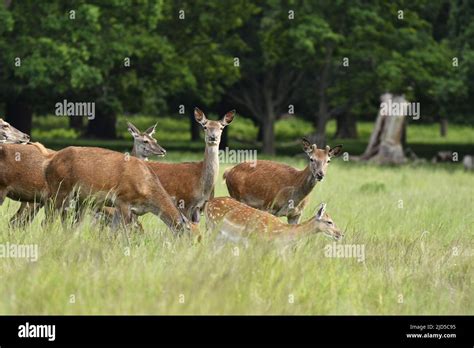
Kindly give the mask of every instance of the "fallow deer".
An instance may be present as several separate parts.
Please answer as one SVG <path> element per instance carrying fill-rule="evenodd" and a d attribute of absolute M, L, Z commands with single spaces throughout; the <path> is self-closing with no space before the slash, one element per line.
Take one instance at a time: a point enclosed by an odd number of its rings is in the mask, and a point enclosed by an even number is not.
<path fill-rule="evenodd" d="M 266 160 L 261 160 L 241 163 L 224 172 L 224 177 L 230 196 L 237 200 L 255 208 L 266 211 L 276 216 L 286 216 L 289 224 L 296 224 L 300 221 L 301 215 L 307 203 L 309 195 L 317 182 L 325 177 L 330 160 L 341 153 L 342 145 L 338 145 L 331 149 L 328 145 L 323 149 L 318 149 L 316 144 L 311 144 L 307 139 L 303 139 L 303 149 L 309 158 L 309 163 L 304 170 L 299 170 L 285 164 Z"/>
<path fill-rule="evenodd" d="M 314 217 L 300 224 L 286 224 L 272 214 L 250 207 L 229 197 L 220 197 L 209 200 L 205 206 L 206 228 L 211 231 L 218 231 L 220 238 L 236 242 L 242 240 L 253 234 L 257 234 L 267 239 L 273 239 L 282 237 L 292 239 L 304 235 L 321 232 L 337 240 L 341 239 L 343 235 L 341 231 L 335 224 L 329 215 L 325 212 L 326 204 L 322 203 Z"/>
<path fill-rule="evenodd" d="M 150 162 L 146 162 L 149 166 L 159 178 L 165 189 L 173 199 L 175 203 L 183 212 L 186 217 L 194 222 L 199 222 L 201 209 L 206 201 L 212 198 L 219 171 L 219 145 L 223 129 L 233 121 L 235 114 L 235 110 L 226 113 L 222 119 L 218 121 L 208 120 L 203 112 L 195 107 L 194 115 L 196 120 L 203 127 L 205 134 L 205 149 L 204 160 L 199 162 L 170 163 Z"/>
<path fill-rule="evenodd" d="M 119 222 L 128 225 L 132 220 L 132 213 L 140 215 L 150 212 L 158 216 L 174 232 L 191 231 L 191 226 L 183 215 L 176 207 L 155 173 L 151 171 L 146 162 L 137 158 L 106 149 L 90 147 L 77 147 L 71 146 L 57 152 L 47 165 L 45 171 L 45 175 L 48 186 L 48 192 L 56 210 L 64 212 L 64 208 L 73 196 L 77 199 L 79 204 L 92 197 L 96 204 L 112 205 L 116 207 L 113 226 L 117 226 Z"/>

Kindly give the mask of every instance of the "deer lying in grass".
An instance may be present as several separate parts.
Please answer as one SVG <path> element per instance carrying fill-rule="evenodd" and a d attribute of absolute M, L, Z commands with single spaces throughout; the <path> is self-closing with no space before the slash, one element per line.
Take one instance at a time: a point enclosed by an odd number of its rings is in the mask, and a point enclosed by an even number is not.
<path fill-rule="evenodd" d="M 258 234 L 265 238 L 270 239 L 280 237 L 293 238 L 312 233 L 323 233 L 337 240 L 341 239 L 343 235 L 341 231 L 334 223 L 330 217 L 325 211 L 326 206 L 323 202 L 314 217 L 300 224 L 286 224 L 272 214 L 250 207 L 231 198 L 227 197 L 219 197 L 208 201 L 205 206 L 206 226 L 209 231 L 219 231 L 219 237 L 233 241 L 238 241 L 242 239 L 246 239 L 250 234 Z"/>
<path fill-rule="evenodd" d="M 95 204 L 112 205 L 116 207 L 113 224 L 116 229 L 120 223 L 127 226 L 132 220 L 132 212 L 138 215 L 150 212 L 158 216 L 173 232 L 190 231 L 192 227 L 176 207 L 156 176 L 149 168 L 146 162 L 137 158 L 106 149 L 90 147 L 72 147 L 58 151 L 46 166 L 45 173 L 49 194 L 55 209 L 62 212 L 64 218 L 65 207 L 69 205 L 71 199 L 77 199 L 77 203 L 81 204 L 87 199 L 92 198 Z"/>
<path fill-rule="evenodd" d="M 183 212 L 186 217 L 194 222 L 199 222 L 200 214 L 202 208 L 207 200 L 212 198 L 215 184 L 219 173 L 219 145 L 221 136 L 223 129 L 233 121 L 235 114 L 235 110 L 226 113 L 220 121 L 214 121 L 208 120 L 202 111 L 195 107 L 194 115 L 196 120 L 203 127 L 205 134 L 205 149 L 204 160 L 199 162 L 170 163 L 150 162 L 146 162 L 149 166 L 159 178 L 165 189 L 173 199 L 175 203 Z"/>
<path fill-rule="evenodd" d="M 303 139 L 303 149 L 308 156 L 310 161 L 307 167 L 301 171 L 282 163 L 264 160 L 259 160 L 255 162 L 245 162 L 235 166 L 224 173 L 224 177 L 230 196 L 252 207 L 269 212 L 276 216 L 286 216 L 289 224 L 295 224 L 299 222 L 310 193 L 318 181 L 323 180 L 331 158 L 340 155 L 343 145 L 338 145 L 331 149 L 328 145 L 325 149 L 317 149 L 316 143 L 312 145 L 307 139 Z"/>

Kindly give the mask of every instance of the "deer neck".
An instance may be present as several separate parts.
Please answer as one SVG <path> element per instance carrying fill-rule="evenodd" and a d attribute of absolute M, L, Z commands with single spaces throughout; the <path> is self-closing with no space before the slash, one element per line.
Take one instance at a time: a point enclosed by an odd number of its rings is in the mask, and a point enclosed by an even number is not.
<path fill-rule="evenodd" d="M 314 217 L 302 223 L 293 225 L 284 225 L 285 231 L 281 231 L 290 235 L 299 236 L 300 236 L 312 233 L 320 232 L 316 219 Z"/>
<path fill-rule="evenodd" d="M 309 163 L 306 168 L 299 172 L 297 178 L 296 183 L 296 187 L 297 191 L 296 192 L 297 198 L 302 199 L 306 197 L 312 190 L 316 184 L 317 183 L 316 179 L 312 173 L 310 167 Z"/>
<path fill-rule="evenodd" d="M 206 144 L 201 181 L 201 188 L 204 196 L 209 197 L 213 189 L 216 182 L 219 170 L 219 148 L 217 145 L 211 146 Z"/>
<path fill-rule="evenodd" d="M 135 157 L 140 158 L 137 154 L 136 146 L 134 145 L 131 152 L 131 156 Z"/>
<path fill-rule="evenodd" d="M 131 154 L 132 157 L 136 157 L 143 160 L 148 161 L 148 158 L 144 156 L 140 156 L 137 151 L 135 144 L 132 149 Z"/>

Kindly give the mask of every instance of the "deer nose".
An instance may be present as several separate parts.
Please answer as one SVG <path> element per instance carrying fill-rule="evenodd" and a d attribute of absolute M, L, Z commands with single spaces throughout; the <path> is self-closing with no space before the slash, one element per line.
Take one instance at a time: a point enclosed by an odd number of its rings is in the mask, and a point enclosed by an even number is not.
<path fill-rule="evenodd" d="M 316 173 L 316 179 L 320 181 L 324 178 L 324 173 L 321 171 L 320 171 Z"/>

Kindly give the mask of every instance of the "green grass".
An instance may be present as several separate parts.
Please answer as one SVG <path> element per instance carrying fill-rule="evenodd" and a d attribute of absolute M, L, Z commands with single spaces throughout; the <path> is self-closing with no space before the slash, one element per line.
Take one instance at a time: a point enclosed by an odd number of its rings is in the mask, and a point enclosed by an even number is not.
<path fill-rule="evenodd" d="M 32 136 L 34 140 L 40 141 L 50 148 L 60 149 L 70 145 L 106 147 L 118 151 L 125 151 L 130 150 L 131 138 L 127 131 L 126 123 L 127 119 L 131 120 L 139 129 L 143 130 L 158 122 L 156 137 L 159 143 L 171 153 L 196 153 L 200 155 L 204 146 L 202 141 L 190 142 L 189 125 L 189 120 L 184 116 L 154 118 L 149 116 L 136 116 L 130 117 L 120 116 L 117 123 L 118 139 L 111 141 L 95 139 L 81 139 L 77 133 L 68 127 L 68 120 L 64 117 L 49 116 L 34 118 Z M 439 126 L 435 124 L 420 124 L 415 121 L 409 121 L 407 139 L 408 145 L 418 156 L 430 159 L 439 151 L 448 150 L 458 152 L 460 160 L 465 154 L 474 154 L 474 130 L 471 126 L 453 124 L 449 126 L 448 135 L 444 137 L 439 136 Z M 300 137 L 315 133 L 310 122 L 294 117 L 278 121 L 275 127 L 275 136 L 278 155 L 290 156 L 301 153 Z M 251 120 L 238 116 L 229 128 L 229 147 L 235 149 L 261 149 L 261 144 L 255 141 L 258 130 Z M 359 137 L 355 139 L 335 139 L 336 124 L 333 119 L 327 125 L 328 143 L 332 145 L 342 143 L 346 151 L 353 155 L 359 155 L 365 150 L 374 125 L 373 122 L 357 122 Z M 210 115 L 211 118 L 216 119 L 216 115 Z"/>
<path fill-rule="evenodd" d="M 77 230 L 63 231 L 58 221 L 45 228 L 41 227 L 42 214 L 25 230 L 8 230 L 7 223 L 19 203 L 7 200 L 0 209 L 0 243 L 38 244 L 40 257 L 36 263 L 12 258 L 0 259 L 0 314 L 7 314 L 474 314 L 474 227 L 474 177 L 457 166 L 422 166 L 382 167 L 338 161 L 333 162 L 324 182 L 318 183 L 311 195 L 310 206 L 305 210 L 304 219 L 310 218 L 318 204 L 323 201 L 337 225 L 345 229 L 345 238 L 338 244 L 357 244 L 365 246 L 365 262 L 350 258 L 327 258 L 323 248 L 333 242 L 322 235 L 307 236 L 291 244 L 252 239 L 248 247 L 238 244 L 216 245 L 213 234 L 206 234 L 201 243 L 195 243 L 189 238 L 175 238 L 153 214 L 141 217 L 146 234 L 116 235 L 93 226 L 88 218 Z M 304 160 L 280 156 L 279 161 L 303 168 Z M 228 195 L 224 185 L 219 179 L 216 196 Z M 71 295 L 75 295 L 75 303 L 70 303 Z"/>

